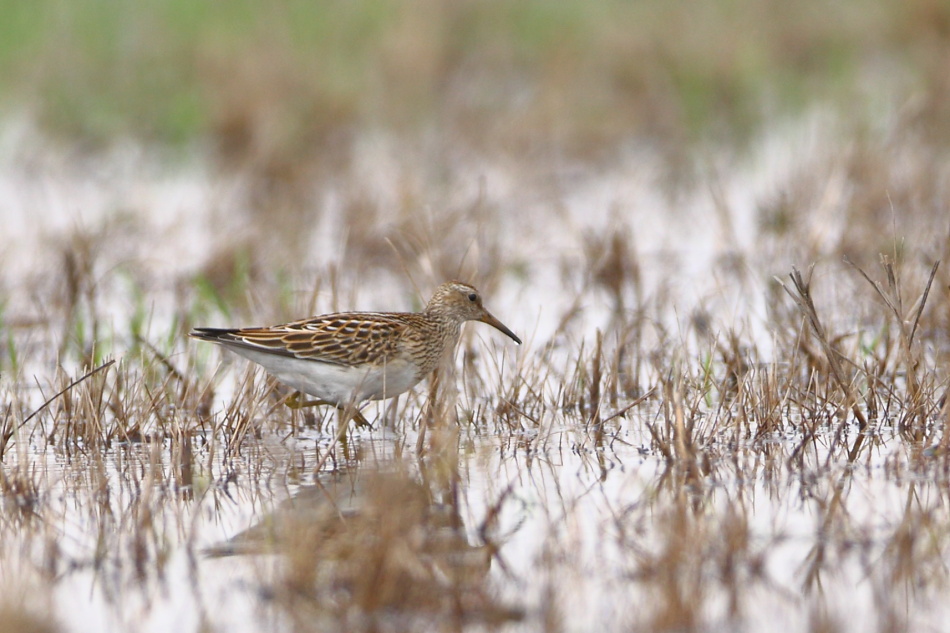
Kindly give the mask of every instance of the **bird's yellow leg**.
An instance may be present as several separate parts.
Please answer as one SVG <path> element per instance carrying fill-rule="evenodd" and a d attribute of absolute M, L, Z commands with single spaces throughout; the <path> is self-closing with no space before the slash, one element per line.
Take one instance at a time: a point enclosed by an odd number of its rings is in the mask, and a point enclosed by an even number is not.
<path fill-rule="evenodd" d="M 310 407 L 329 405 L 338 409 L 341 413 L 341 419 L 346 421 L 353 419 L 357 426 L 363 428 L 372 428 L 372 426 L 361 412 L 353 406 L 342 407 L 338 406 L 334 403 L 320 399 L 305 401 L 300 391 L 294 393 L 285 400 L 285 403 L 289 408 L 297 410 Z"/>
<path fill-rule="evenodd" d="M 285 400 L 285 405 L 292 409 L 301 409 L 311 407 L 326 405 L 336 406 L 332 403 L 319 399 L 315 400 L 305 401 L 301 392 L 294 392 L 294 393 Z"/>
<path fill-rule="evenodd" d="M 338 425 L 336 441 L 340 444 L 343 450 L 344 459 L 349 459 L 349 448 L 347 438 L 347 427 L 350 419 L 347 410 L 342 407 L 338 407 Z"/>

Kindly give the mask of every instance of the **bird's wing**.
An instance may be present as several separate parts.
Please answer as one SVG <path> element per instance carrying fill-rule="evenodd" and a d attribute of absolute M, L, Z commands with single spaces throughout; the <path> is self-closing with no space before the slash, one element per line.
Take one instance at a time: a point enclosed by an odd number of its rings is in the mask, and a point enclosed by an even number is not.
<path fill-rule="evenodd" d="M 398 342 L 409 326 L 409 322 L 403 313 L 355 313 L 342 313 L 319 316 L 271 327 L 218 330 L 206 328 L 196 330 L 193 336 L 227 345 L 257 349 L 272 353 L 342 365 L 352 365 L 366 362 L 383 363 L 396 352 Z"/>

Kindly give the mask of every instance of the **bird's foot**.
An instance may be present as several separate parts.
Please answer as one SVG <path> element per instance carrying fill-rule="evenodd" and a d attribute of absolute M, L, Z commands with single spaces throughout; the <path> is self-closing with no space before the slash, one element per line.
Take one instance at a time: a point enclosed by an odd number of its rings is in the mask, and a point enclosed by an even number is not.
<path fill-rule="evenodd" d="M 353 413 L 352 418 L 357 426 L 361 428 L 366 428 L 373 429 L 372 424 L 364 417 L 360 411 L 356 410 Z"/>

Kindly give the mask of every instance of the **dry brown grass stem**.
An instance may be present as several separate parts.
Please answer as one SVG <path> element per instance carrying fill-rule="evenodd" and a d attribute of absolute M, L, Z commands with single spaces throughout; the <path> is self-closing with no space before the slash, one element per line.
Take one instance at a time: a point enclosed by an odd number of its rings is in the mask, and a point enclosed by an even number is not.
<path fill-rule="evenodd" d="M 874 280 L 859 266 L 845 256 L 845 262 L 854 268 L 871 285 L 890 312 L 899 329 L 901 358 L 904 366 L 908 401 L 909 406 L 899 425 L 902 430 L 910 430 L 918 441 L 923 438 L 926 412 L 924 395 L 922 391 L 919 374 L 921 359 L 921 353 L 914 344 L 914 339 L 940 263 L 938 259 L 932 266 L 923 291 L 912 307 L 910 314 L 905 314 L 903 298 L 898 274 L 895 270 L 894 264 L 887 256 L 882 256 L 881 265 L 884 271 L 887 284 L 886 290 L 879 282 Z"/>
<path fill-rule="evenodd" d="M 848 453 L 848 459 L 853 462 L 860 451 L 868 423 L 863 411 L 859 405 L 853 382 L 846 378 L 846 374 L 842 366 L 842 360 L 846 358 L 834 345 L 827 335 L 819 317 L 811 293 L 811 278 L 815 266 L 811 266 L 806 280 L 797 268 L 793 268 L 790 276 L 794 288 L 790 289 L 781 282 L 783 287 L 799 308 L 820 344 L 834 380 L 844 400 L 843 405 L 845 409 L 849 409 L 858 423 L 859 433 Z M 844 416 L 836 433 L 836 439 L 840 437 L 848 421 Z"/>
<path fill-rule="evenodd" d="M 0 439 L 0 460 L 2 460 L 9 441 L 18 430 L 23 428 L 38 415 L 45 410 L 53 403 L 65 395 L 77 386 L 115 364 L 115 360 L 110 360 L 87 372 L 80 377 L 74 380 L 58 392 L 49 398 L 39 407 L 27 416 L 18 424 L 14 425 L 12 419 L 8 415 L 5 421 L 3 435 Z"/>

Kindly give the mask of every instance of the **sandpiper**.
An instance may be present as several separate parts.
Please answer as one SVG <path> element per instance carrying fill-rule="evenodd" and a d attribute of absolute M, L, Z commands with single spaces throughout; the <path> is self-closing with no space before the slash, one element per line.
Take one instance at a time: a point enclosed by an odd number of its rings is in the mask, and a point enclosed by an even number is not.
<path fill-rule="evenodd" d="M 318 399 L 302 406 L 328 404 L 347 411 L 361 424 L 368 424 L 357 409 L 362 402 L 391 398 L 409 390 L 435 369 L 444 355 L 456 348 L 462 322 L 473 320 L 488 323 L 521 345 L 517 336 L 483 307 L 480 293 L 470 284 L 452 280 L 439 286 L 423 311 L 416 313 L 381 312 L 350 312 L 322 315 L 276 326 L 233 329 L 197 328 L 190 333 L 192 337 L 217 343 L 258 364 L 284 384 Z"/>

